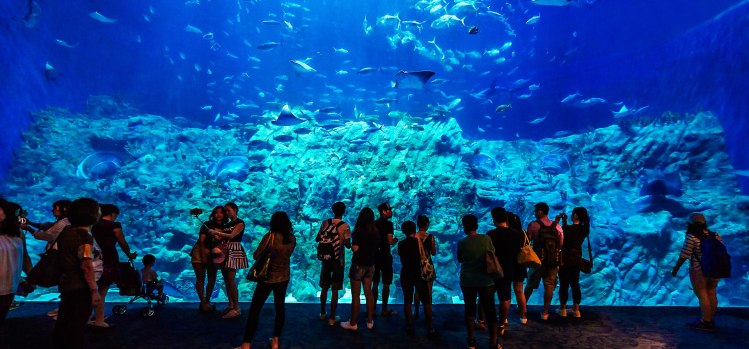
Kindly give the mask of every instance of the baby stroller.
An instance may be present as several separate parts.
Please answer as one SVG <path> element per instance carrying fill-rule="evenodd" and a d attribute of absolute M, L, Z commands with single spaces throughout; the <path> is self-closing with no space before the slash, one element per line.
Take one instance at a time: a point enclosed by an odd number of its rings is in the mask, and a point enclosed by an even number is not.
<path fill-rule="evenodd" d="M 127 313 L 127 305 L 132 304 L 135 300 L 142 299 L 148 302 L 148 308 L 142 309 L 141 314 L 145 317 L 152 317 L 155 313 L 153 301 L 160 305 L 164 305 L 169 302 L 169 297 L 165 294 L 158 298 L 158 286 L 156 282 L 142 283 L 140 274 L 133 265 L 132 260 L 128 262 L 120 262 L 120 281 L 118 282 L 119 294 L 123 296 L 134 296 L 127 304 L 113 306 L 113 313 L 119 315 Z"/>

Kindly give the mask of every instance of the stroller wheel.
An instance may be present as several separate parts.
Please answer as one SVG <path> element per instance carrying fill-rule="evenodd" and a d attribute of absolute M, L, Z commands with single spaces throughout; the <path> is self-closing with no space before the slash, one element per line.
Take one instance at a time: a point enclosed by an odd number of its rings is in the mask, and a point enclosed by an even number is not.
<path fill-rule="evenodd" d="M 125 305 L 117 305 L 112 308 L 113 313 L 119 315 L 125 314 L 127 311 L 127 306 Z"/>
<path fill-rule="evenodd" d="M 149 308 L 144 308 L 141 313 L 142 313 L 143 316 L 149 318 L 147 317 L 152 317 L 155 313 L 155 311 L 153 309 Z"/>
<path fill-rule="evenodd" d="M 161 302 L 162 304 L 166 304 L 169 303 L 169 297 L 168 295 L 164 295 L 162 300 Z"/>

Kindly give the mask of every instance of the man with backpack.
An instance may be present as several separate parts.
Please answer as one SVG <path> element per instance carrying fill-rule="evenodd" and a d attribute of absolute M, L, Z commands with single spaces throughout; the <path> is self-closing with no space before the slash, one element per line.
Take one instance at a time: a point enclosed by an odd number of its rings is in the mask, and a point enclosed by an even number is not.
<path fill-rule="evenodd" d="M 691 328 L 710 331 L 715 329 L 714 316 L 717 310 L 717 284 L 721 278 L 727 278 L 731 276 L 731 269 L 730 258 L 719 235 L 708 230 L 705 217 L 699 213 L 692 213 L 689 218 L 685 240 L 678 260 L 672 271 L 672 276 L 676 276 L 683 263 L 689 258 L 690 263 L 689 274 L 693 290 L 698 299 L 702 317 L 696 321 L 688 324 Z"/>
<path fill-rule="evenodd" d="M 350 238 L 351 236 L 349 225 L 341 219 L 346 209 L 344 202 L 337 202 L 332 205 L 334 217 L 323 221 L 317 235 L 316 240 L 318 242 L 317 255 L 322 264 L 319 284 L 322 289 L 320 295 L 320 319 L 324 320 L 328 318 L 329 325 L 332 326 L 340 319 L 336 315 L 339 294 L 337 293 L 342 289 L 344 274 L 345 252 L 343 247 L 351 248 Z M 326 313 L 326 309 L 327 293 L 329 288 L 332 288 L 331 297 L 331 307 L 329 317 Z"/>
<path fill-rule="evenodd" d="M 543 310 L 541 317 L 543 321 L 548 320 L 550 304 L 556 287 L 557 273 L 561 264 L 561 249 L 563 242 L 563 232 L 562 228 L 558 223 L 559 216 L 553 223 L 548 217 L 549 209 L 548 204 L 541 202 L 536 204 L 534 213 L 537 220 L 529 223 L 527 231 L 535 252 L 541 261 L 541 266 L 533 271 L 529 278 L 524 291 L 526 300 L 529 300 L 533 291 L 537 289 L 542 279 L 544 287 Z"/>

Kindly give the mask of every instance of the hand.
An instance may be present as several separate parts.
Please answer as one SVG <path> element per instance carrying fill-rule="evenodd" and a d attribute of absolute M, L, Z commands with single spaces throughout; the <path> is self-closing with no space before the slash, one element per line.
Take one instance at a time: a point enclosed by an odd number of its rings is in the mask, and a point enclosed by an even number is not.
<path fill-rule="evenodd" d="M 97 307 L 96 306 L 101 303 L 101 299 L 97 289 L 91 289 L 91 303 L 93 307 Z"/>
<path fill-rule="evenodd" d="M 136 259 L 137 255 L 137 252 L 133 252 L 129 254 L 128 257 L 133 260 Z"/>

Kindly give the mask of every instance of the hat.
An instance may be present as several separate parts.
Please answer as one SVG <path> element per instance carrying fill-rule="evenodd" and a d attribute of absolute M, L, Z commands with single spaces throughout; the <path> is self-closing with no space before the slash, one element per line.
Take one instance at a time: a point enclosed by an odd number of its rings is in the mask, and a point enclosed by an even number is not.
<path fill-rule="evenodd" d="M 386 203 L 382 203 L 377 207 L 379 212 L 382 212 L 386 210 L 391 210 L 392 208 L 389 204 L 385 202 Z"/>

